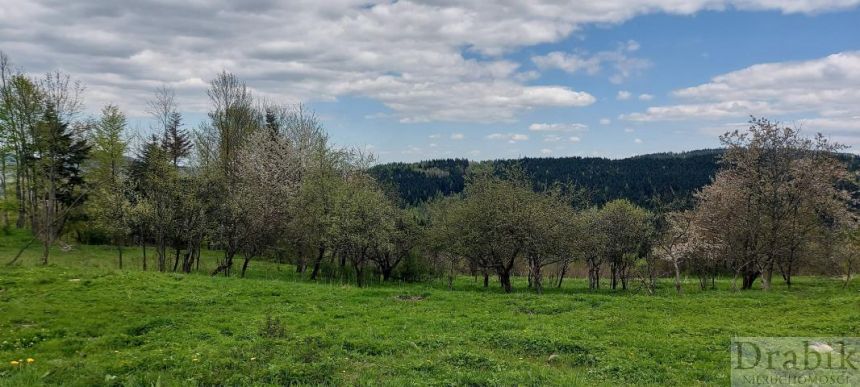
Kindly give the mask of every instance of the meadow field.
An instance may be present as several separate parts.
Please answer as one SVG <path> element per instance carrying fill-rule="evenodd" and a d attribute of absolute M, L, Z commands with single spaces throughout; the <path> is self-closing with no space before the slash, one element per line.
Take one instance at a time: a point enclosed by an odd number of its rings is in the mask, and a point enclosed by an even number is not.
<path fill-rule="evenodd" d="M 562 385 L 727 385 L 729 381 L 729 347 L 732 336 L 860 336 L 860 283 L 854 282 L 844 289 L 837 279 L 803 277 L 790 290 L 779 285 L 769 293 L 758 290 L 733 292 L 727 279 L 717 282 L 717 290 L 699 291 L 695 280 L 687 281 L 684 295 L 675 295 L 670 281 L 661 282 L 656 296 L 637 292 L 589 291 L 584 280 L 571 279 L 560 289 L 549 289 L 541 296 L 528 291 L 523 279 L 517 278 L 514 294 L 504 294 L 497 285 L 485 290 L 469 276 L 457 279 L 453 292 L 443 283 L 373 285 L 363 288 L 337 283 L 312 283 L 298 279 L 290 266 L 254 261 L 246 279 L 139 271 L 137 250 L 126 250 L 126 270 L 116 270 L 115 248 L 97 246 L 75 246 L 69 251 L 54 251 L 47 267 L 37 265 L 38 249 L 27 250 L 20 265 L 0 267 L 0 385 L 282 385 L 286 384 L 481 385 L 539 384 Z M 0 255 L 5 263 L 27 239 L 24 234 L 0 238 Z M 214 265 L 215 252 L 209 252 L 207 263 Z"/>

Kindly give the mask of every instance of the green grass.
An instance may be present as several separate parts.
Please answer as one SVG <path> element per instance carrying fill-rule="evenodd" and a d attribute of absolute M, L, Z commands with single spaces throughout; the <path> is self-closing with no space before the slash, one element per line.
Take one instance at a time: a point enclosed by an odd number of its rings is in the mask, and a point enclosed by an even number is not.
<path fill-rule="evenodd" d="M 699 291 L 691 280 L 683 296 L 673 295 L 670 282 L 662 283 L 657 295 L 587 290 L 584 281 L 570 280 L 563 289 L 540 296 L 526 292 L 521 278 L 515 294 L 502 294 L 496 287 L 486 290 L 469 278 L 460 278 L 451 292 L 442 283 L 381 285 L 361 289 L 350 285 L 301 282 L 289 267 L 255 261 L 247 279 L 116 270 L 115 250 L 106 247 L 76 246 L 71 252 L 54 252 L 49 267 L 35 265 L 39 249 L 29 250 L 22 265 L 0 269 L 0 386 L 55 384 L 79 385 L 344 384 L 499 384 L 616 385 L 620 384 L 727 385 L 729 381 L 729 345 L 732 336 L 860 336 L 860 289 L 856 282 L 844 290 L 838 281 L 822 278 L 800 278 L 791 290 L 731 292 L 727 281 L 719 283 L 720 291 Z M 26 238 L 17 234 L 0 239 L 0 261 L 6 262 Z M 35 358 L 31 365 L 12 367 L 8 361 Z M 211 267 L 217 254 L 211 252 L 203 266 Z"/>

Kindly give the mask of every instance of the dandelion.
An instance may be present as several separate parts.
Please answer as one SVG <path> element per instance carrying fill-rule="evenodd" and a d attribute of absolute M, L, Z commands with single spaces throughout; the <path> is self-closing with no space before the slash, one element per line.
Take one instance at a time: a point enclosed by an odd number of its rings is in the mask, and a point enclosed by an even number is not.
<path fill-rule="evenodd" d="M 193 363 L 194 362 L 198 362 L 200 360 L 197 358 L 192 358 Z"/>
<path fill-rule="evenodd" d="M 35 359 L 31 358 L 27 358 L 26 361 L 29 364 L 31 364 L 35 362 Z"/>
<path fill-rule="evenodd" d="M 14 366 L 18 366 L 20 363 L 18 361 L 12 360 L 14 361 L 10 361 L 10 365 Z"/>
<path fill-rule="evenodd" d="M 254 357 L 250 358 L 251 361 L 255 361 L 256 359 L 256 357 Z"/>

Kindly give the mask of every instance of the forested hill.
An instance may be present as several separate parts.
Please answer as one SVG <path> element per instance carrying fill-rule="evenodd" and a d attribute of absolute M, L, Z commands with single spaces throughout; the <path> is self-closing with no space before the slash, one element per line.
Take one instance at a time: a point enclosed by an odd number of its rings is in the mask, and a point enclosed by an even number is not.
<path fill-rule="evenodd" d="M 519 163 L 532 180 L 537 190 L 559 183 L 571 182 L 587 193 L 592 204 L 601 204 L 617 198 L 626 198 L 640 205 L 651 208 L 672 203 L 676 206 L 686 206 L 695 191 L 708 183 L 718 169 L 718 160 L 722 152 L 718 148 L 679 153 L 659 153 L 620 159 L 611 159 L 591 157 L 530 158 L 490 161 L 499 167 Z M 370 171 L 384 185 L 397 192 L 404 203 L 413 205 L 439 195 L 448 195 L 460 192 L 464 189 L 465 175 L 471 163 L 464 159 L 442 159 L 411 163 L 392 163 L 375 166 Z M 849 168 L 856 171 L 858 162 L 857 157 L 845 156 L 850 162 Z"/>
<path fill-rule="evenodd" d="M 627 198 L 640 205 L 654 207 L 656 197 L 662 202 L 687 199 L 697 189 L 708 183 L 717 170 L 720 150 L 701 150 L 684 153 L 663 153 L 639 156 L 622 159 L 611 159 L 592 157 L 530 158 L 490 161 L 497 166 L 519 164 L 535 184 L 535 189 L 543 189 L 557 183 L 571 183 L 586 191 L 591 202 L 595 204 L 601 204 L 616 198 Z M 409 204 L 415 204 L 438 195 L 448 195 L 460 192 L 464 189 L 465 175 L 471 163 L 464 159 L 443 159 L 411 163 L 392 163 L 375 166 L 371 171 L 382 184 L 396 190 L 403 201 Z"/>

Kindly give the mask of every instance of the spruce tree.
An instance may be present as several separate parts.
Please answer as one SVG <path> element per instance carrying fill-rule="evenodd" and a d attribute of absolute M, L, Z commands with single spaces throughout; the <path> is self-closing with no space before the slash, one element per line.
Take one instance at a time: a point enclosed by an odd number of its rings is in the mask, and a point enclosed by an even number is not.
<path fill-rule="evenodd" d="M 169 120 L 164 132 L 161 145 L 168 155 L 174 166 L 178 166 L 180 160 L 188 156 L 191 150 L 192 144 L 187 131 L 181 128 L 182 124 L 182 115 L 178 112 L 172 112 L 170 116 Z"/>

